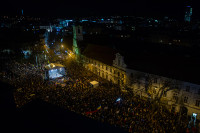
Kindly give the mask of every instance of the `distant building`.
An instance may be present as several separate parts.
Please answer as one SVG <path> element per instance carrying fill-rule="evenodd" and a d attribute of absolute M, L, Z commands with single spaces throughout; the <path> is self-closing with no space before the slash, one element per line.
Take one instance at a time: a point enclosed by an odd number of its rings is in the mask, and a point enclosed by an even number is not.
<path fill-rule="evenodd" d="M 186 21 L 184 22 L 191 22 L 192 11 L 192 7 L 191 6 L 187 6 L 186 9 L 185 16 L 184 20 Z"/>

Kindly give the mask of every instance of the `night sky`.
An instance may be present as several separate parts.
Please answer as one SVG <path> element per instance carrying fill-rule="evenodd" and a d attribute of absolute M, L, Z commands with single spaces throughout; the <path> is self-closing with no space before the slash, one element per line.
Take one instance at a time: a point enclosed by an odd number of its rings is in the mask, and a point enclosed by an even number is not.
<path fill-rule="evenodd" d="M 24 11 L 24 15 L 31 16 L 49 16 L 62 17 L 75 16 L 79 16 L 104 15 L 102 16 L 109 15 L 126 15 L 147 16 L 151 16 L 160 17 L 169 16 L 177 18 L 183 18 L 184 12 L 184 7 L 189 3 L 193 8 L 193 16 L 198 18 L 200 10 L 198 7 L 199 5 L 197 1 L 181 0 L 159 0 L 161 1 L 155 0 L 76 0 L 53 0 L 55 1 L 45 0 L 40 1 L 38 0 L 28 0 L 24 1 L 16 0 L 14 1 L 8 0 L 0 3 L 0 15 L 15 15 L 20 14 L 20 10 L 23 9 Z"/>

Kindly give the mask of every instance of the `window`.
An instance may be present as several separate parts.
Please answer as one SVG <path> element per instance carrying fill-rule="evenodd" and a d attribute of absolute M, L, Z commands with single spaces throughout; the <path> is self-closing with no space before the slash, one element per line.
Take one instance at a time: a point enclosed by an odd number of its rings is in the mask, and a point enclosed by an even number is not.
<path fill-rule="evenodd" d="M 188 103 L 188 97 L 185 96 L 184 99 L 184 103 Z"/>
<path fill-rule="evenodd" d="M 108 75 L 106 73 L 106 78 L 108 81 Z"/>
<path fill-rule="evenodd" d="M 118 72 L 118 76 L 120 76 L 120 72 Z"/>
<path fill-rule="evenodd" d="M 190 86 L 186 86 L 186 92 L 190 92 Z"/>
<path fill-rule="evenodd" d="M 177 104 L 178 100 L 178 95 L 179 94 L 175 93 L 173 95 L 173 100 L 177 101 L 176 102 Z"/>
<path fill-rule="evenodd" d="M 112 73 L 112 68 L 110 68 L 110 72 Z"/>
<path fill-rule="evenodd" d="M 102 68 L 103 70 L 103 66 L 102 64 Z"/>
<path fill-rule="evenodd" d="M 200 100 L 196 100 L 195 106 L 199 107 L 200 105 Z"/>
<path fill-rule="evenodd" d="M 108 70 L 108 67 L 106 65 L 106 70 Z"/>
<path fill-rule="evenodd" d="M 104 72 L 102 72 L 102 78 L 104 78 Z"/>
<path fill-rule="evenodd" d="M 98 63 L 99 68 L 100 66 L 100 64 Z"/>

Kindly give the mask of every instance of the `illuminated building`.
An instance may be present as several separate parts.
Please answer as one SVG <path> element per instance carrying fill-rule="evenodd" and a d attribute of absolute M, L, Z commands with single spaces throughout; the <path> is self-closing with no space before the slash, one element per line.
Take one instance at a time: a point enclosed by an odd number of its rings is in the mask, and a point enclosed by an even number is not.
<path fill-rule="evenodd" d="M 87 44 L 84 49 L 79 49 L 78 46 L 84 45 L 84 41 L 76 43 L 76 47 L 73 46 L 74 49 L 78 49 L 79 53 L 75 56 L 79 56 L 81 61 L 86 69 L 92 72 L 100 77 L 118 85 L 122 90 L 131 90 L 134 96 L 138 96 L 144 99 L 154 100 L 155 99 L 160 98 L 160 105 L 166 106 L 171 112 L 180 112 L 181 114 L 185 114 L 189 116 L 194 116 L 198 119 L 200 119 L 200 86 L 198 83 L 199 81 L 197 78 L 198 82 L 194 81 L 192 83 L 191 79 L 193 75 L 189 75 L 189 74 L 182 79 L 183 76 L 181 72 L 179 75 L 177 70 L 168 68 L 164 69 L 160 62 L 159 65 L 154 65 L 153 58 L 145 59 L 149 57 L 135 59 L 133 52 L 138 58 L 140 52 L 135 51 L 130 45 L 126 45 L 126 52 L 121 49 L 119 51 L 108 46 L 108 44 L 113 42 L 103 42 L 107 44 L 101 44 L 97 45 L 100 40 L 96 40 L 91 43 L 86 41 Z M 120 42 L 114 42 L 115 43 L 121 43 L 125 45 L 125 41 Z M 165 84 L 170 82 L 170 86 Z M 163 58 L 159 58 L 162 60 L 166 63 Z M 155 57 L 159 59 L 158 55 Z M 170 69 L 172 71 L 170 74 Z M 185 82 L 188 80 L 189 82 Z M 73 35 L 76 36 L 76 34 Z"/>
<path fill-rule="evenodd" d="M 187 6 L 186 9 L 185 16 L 184 20 L 186 21 L 184 22 L 191 22 L 192 11 L 192 7 L 191 6 Z"/>

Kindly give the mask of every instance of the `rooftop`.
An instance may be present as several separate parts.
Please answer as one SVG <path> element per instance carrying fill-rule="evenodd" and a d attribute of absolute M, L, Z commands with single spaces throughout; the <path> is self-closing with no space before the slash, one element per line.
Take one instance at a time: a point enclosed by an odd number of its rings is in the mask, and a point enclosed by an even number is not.
<path fill-rule="evenodd" d="M 185 47 L 181 46 L 159 44 L 147 43 L 138 42 L 130 39 L 122 40 L 110 38 L 103 39 L 103 38 L 97 39 L 99 38 L 91 39 L 87 38 L 83 41 L 78 43 L 82 50 L 82 54 L 86 56 L 100 61 L 111 66 L 115 58 L 115 54 L 118 52 L 124 57 L 125 63 L 127 66 L 127 68 L 144 72 L 161 76 L 179 80 L 193 83 L 200 84 L 200 79 L 198 78 L 200 74 L 200 56 L 199 49 L 189 47 Z"/>
<path fill-rule="evenodd" d="M 65 67 L 63 65 L 56 63 L 51 63 L 45 66 L 46 69 L 52 69 L 56 68 Z"/>

